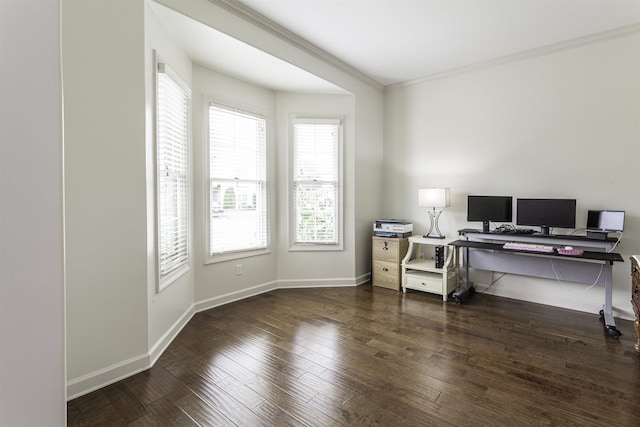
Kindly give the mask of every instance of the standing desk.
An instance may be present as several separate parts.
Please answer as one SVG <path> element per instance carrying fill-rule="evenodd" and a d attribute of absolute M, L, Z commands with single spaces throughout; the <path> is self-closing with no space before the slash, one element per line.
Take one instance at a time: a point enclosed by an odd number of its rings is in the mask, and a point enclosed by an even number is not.
<path fill-rule="evenodd" d="M 478 230 L 464 229 L 458 232 L 464 238 L 450 243 L 457 250 L 463 249 L 463 270 L 461 290 L 453 296 L 459 301 L 460 295 L 474 290 L 469 280 L 469 268 L 516 274 L 581 283 L 603 285 L 605 292 L 603 309 L 599 312 L 603 318 L 610 337 L 617 338 L 621 335 L 616 327 L 612 312 L 612 269 L 614 262 L 624 262 L 620 254 L 611 252 L 617 240 L 611 238 L 595 239 L 582 236 L 505 233 L 486 233 Z M 502 248 L 505 242 L 520 242 L 561 247 L 570 246 L 583 249 L 583 255 L 563 255 L 554 250 L 552 254 Z"/>

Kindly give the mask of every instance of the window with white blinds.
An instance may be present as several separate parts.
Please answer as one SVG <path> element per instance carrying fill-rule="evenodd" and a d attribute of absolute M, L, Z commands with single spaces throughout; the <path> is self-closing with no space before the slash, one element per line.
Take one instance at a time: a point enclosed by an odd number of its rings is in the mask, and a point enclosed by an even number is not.
<path fill-rule="evenodd" d="M 327 249 L 341 249 L 342 244 L 341 233 L 342 194 L 341 169 L 341 123 L 339 119 L 311 119 L 293 118 L 292 171 L 292 190 L 293 246 L 325 245 Z"/>
<path fill-rule="evenodd" d="M 163 289 L 189 268 L 189 196 L 190 192 L 189 171 L 189 107 L 190 91 L 174 73 L 163 63 L 158 63 L 157 82 L 156 143 L 158 238 L 159 290 Z"/>
<path fill-rule="evenodd" d="M 209 224 L 208 231 L 209 261 L 214 263 L 216 259 L 222 259 L 229 254 L 264 249 L 268 247 L 267 200 L 266 119 L 261 115 L 217 104 L 211 103 L 209 107 Z"/>

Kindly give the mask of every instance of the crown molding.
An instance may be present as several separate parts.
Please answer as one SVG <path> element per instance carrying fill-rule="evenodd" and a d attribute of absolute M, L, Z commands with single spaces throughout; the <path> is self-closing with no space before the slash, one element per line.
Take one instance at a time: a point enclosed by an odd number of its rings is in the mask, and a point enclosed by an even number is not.
<path fill-rule="evenodd" d="M 253 25 L 306 53 L 340 70 L 377 89 L 382 90 L 384 86 L 367 75 L 335 57 L 280 25 L 260 14 L 236 0 L 208 0 L 213 4 L 235 15 Z"/>
<path fill-rule="evenodd" d="M 634 24 L 607 31 L 570 40 L 505 56 L 490 60 L 476 63 L 409 81 L 392 84 L 384 87 L 388 89 L 399 87 L 404 87 L 424 83 L 430 81 L 459 75 L 496 66 L 527 59 L 591 44 L 610 40 L 640 33 L 640 24 Z"/>

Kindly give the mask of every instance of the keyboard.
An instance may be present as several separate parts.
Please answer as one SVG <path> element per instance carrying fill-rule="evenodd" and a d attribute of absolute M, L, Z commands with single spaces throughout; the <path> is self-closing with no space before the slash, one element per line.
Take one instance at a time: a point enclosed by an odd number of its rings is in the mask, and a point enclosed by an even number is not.
<path fill-rule="evenodd" d="M 554 247 L 552 246 L 537 244 L 526 243 L 520 242 L 508 242 L 503 245 L 504 250 L 505 249 L 524 251 L 527 251 L 545 253 L 554 253 Z"/>

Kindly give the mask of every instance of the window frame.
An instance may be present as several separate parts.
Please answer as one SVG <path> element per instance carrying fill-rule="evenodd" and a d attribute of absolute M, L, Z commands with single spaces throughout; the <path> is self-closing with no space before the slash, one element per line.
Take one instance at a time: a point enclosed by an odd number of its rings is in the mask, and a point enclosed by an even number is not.
<path fill-rule="evenodd" d="M 289 207 L 288 211 L 289 219 L 289 251 L 340 251 L 344 250 L 344 170 L 343 166 L 344 150 L 344 120 L 342 116 L 331 116 L 291 115 L 289 120 L 290 124 L 289 135 L 289 177 L 288 181 L 289 195 Z M 337 175 L 337 207 L 335 211 L 337 226 L 336 224 L 337 242 L 333 243 L 307 242 L 297 242 L 296 204 L 294 163 L 295 137 L 295 128 L 296 124 L 337 124 L 338 132 L 337 150 L 338 156 Z"/>
<path fill-rule="evenodd" d="M 204 214 L 205 231 L 204 242 L 204 264 L 212 264 L 232 260 L 262 255 L 271 253 L 271 237 L 270 208 L 271 204 L 270 183 L 268 128 L 270 121 L 268 115 L 260 108 L 251 107 L 210 97 L 205 95 L 203 103 L 204 131 L 205 140 L 204 170 Z M 212 253 L 211 240 L 211 219 L 212 215 L 211 186 L 212 179 L 211 174 L 211 133 L 210 110 L 211 106 L 227 109 L 263 119 L 265 124 L 264 137 L 264 181 L 255 180 L 255 182 L 262 182 L 264 195 L 264 205 L 265 247 L 239 249 L 216 253 Z"/>
<path fill-rule="evenodd" d="M 191 218 L 192 192 L 192 118 L 191 90 L 187 84 L 160 58 L 154 53 L 154 165 L 155 203 L 156 231 L 155 235 L 156 269 L 156 280 L 158 293 L 167 288 L 185 274 L 191 270 L 192 255 Z M 163 268 L 161 256 L 162 234 L 162 223 L 161 200 L 162 190 L 160 180 L 160 129 L 160 74 L 166 75 L 186 97 L 186 133 L 184 166 L 185 196 L 182 216 L 185 229 L 183 233 L 186 244 L 184 258 L 178 265 L 163 275 Z"/>

